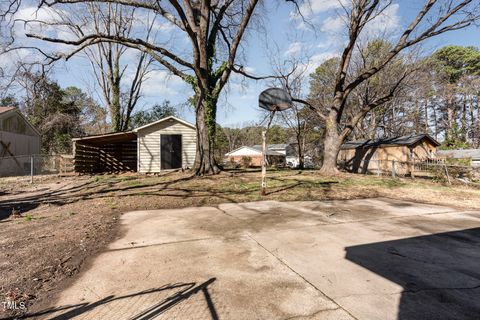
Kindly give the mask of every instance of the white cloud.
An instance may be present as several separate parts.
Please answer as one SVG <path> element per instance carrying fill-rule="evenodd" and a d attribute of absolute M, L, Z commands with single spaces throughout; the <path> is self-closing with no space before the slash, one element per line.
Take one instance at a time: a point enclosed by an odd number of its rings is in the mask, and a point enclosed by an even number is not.
<path fill-rule="evenodd" d="M 338 55 L 337 53 L 333 52 L 323 52 L 314 55 L 310 58 L 307 65 L 305 66 L 306 70 L 305 74 L 310 74 L 314 72 L 317 67 L 327 60 L 334 57 Z"/>
<path fill-rule="evenodd" d="M 39 8 L 31 6 L 22 8 L 15 14 L 14 19 L 16 20 L 15 27 L 16 42 L 27 41 L 35 46 L 40 47 L 44 50 L 49 50 L 67 52 L 73 48 L 69 45 L 30 39 L 27 40 L 25 34 L 29 33 L 65 40 L 74 40 L 78 37 L 66 26 L 58 24 L 71 16 L 69 13 L 65 11 L 48 7 L 43 7 Z"/>
<path fill-rule="evenodd" d="M 245 72 L 250 73 L 250 74 L 256 71 L 257 70 L 253 67 L 245 66 L 247 67 L 244 67 Z"/>
<path fill-rule="evenodd" d="M 18 11 L 15 15 L 15 19 L 28 20 L 35 20 L 48 21 L 54 19 L 59 19 L 60 17 L 59 13 L 64 14 L 64 12 L 58 11 L 53 9 L 49 7 L 44 7 L 38 8 L 34 6 L 26 7 Z"/>
<path fill-rule="evenodd" d="M 148 74 L 148 78 L 145 82 L 143 86 L 143 93 L 148 96 L 169 96 L 184 95 L 186 90 L 186 85 L 184 81 L 178 77 L 173 75 L 168 72 L 164 70 L 154 70 Z"/>
<path fill-rule="evenodd" d="M 317 45 L 317 48 L 324 49 L 332 48 L 333 47 L 339 43 L 339 39 L 337 37 L 329 36 L 327 37 Z"/>
<path fill-rule="evenodd" d="M 393 4 L 388 7 L 378 16 L 374 19 L 368 24 L 366 26 L 364 32 L 366 35 L 374 37 L 379 35 L 385 32 L 391 32 L 396 30 L 400 25 L 399 4 Z"/>
<path fill-rule="evenodd" d="M 170 22 L 165 20 L 162 18 L 155 15 L 151 14 L 151 12 L 142 11 L 138 11 L 135 15 L 134 26 L 136 28 L 143 32 L 152 25 L 152 31 L 158 31 L 166 33 L 171 32 L 176 30 L 176 26 Z"/>
<path fill-rule="evenodd" d="M 292 42 L 287 49 L 284 54 L 286 56 L 290 56 L 295 54 L 301 51 L 303 47 L 303 46 L 301 42 Z"/>
<path fill-rule="evenodd" d="M 165 32 L 167 33 L 173 31 L 176 27 L 176 26 L 169 22 L 157 22 L 154 24 L 154 28 L 159 31 Z"/>
<path fill-rule="evenodd" d="M 29 50 L 25 49 L 18 49 L 16 50 L 3 53 L 2 54 L 0 61 L 0 68 L 4 70 L 7 73 L 14 70 L 17 66 L 18 61 L 24 61 L 30 58 L 31 53 Z"/>
<path fill-rule="evenodd" d="M 367 24 L 363 32 L 370 35 L 377 35 L 383 32 L 389 32 L 399 27 L 400 23 L 399 8 L 399 4 L 391 4 L 380 14 Z M 321 27 L 321 31 L 331 33 L 338 33 L 345 28 L 346 28 L 345 17 L 338 15 L 335 17 L 329 16 L 323 22 Z"/>
<path fill-rule="evenodd" d="M 345 26 L 345 22 L 341 16 L 336 16 L 338 17 L 327 17 L 322 24 L 321 29 L 321 31 L 331 33 L 337 33 L 342 30 Z"/>
<path fill-rule="evenodd" d="M 300 6 L 299 10 L 302 16 L 307 18 L 320 13 L 326 12 L 330 10 L 342 8 L 340 7 L 344 6 L 348 6 L 351 0 L 307 0 Z M 292 12 L 291 17 L 292 19 L 296 19 L 300 18 L 300 14 L 299 16 L 298 13 Z"/>

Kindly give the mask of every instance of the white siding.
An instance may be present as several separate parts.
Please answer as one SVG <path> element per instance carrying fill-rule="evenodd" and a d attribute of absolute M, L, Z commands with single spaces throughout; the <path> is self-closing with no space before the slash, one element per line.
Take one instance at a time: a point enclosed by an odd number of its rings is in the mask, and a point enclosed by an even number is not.
<path fill-rule="evenodd" d="M 0 131 L 0 140 L 6 145 L 10 147 L 8 149 L 16 158 L 11 158 L 9 153 L 5 151 L 3 145 L 0 144 L 0 157 L 7 157 L 0 160 L 0 176 L 6 176 L 21 175 L 27 172 L 30 172 L 30 159 L 31 155 L 36 155 L 40 154 L 40 137 L 8 132 Z"/>
<path fill-rule="evenodd" d="M 160 172 L 160 138 L 161 134 L 178 134 L 182 135 L 182 168 L 190 168 L 194 165 L 196 150 L 196 130 L 191 127 L 172 119 L 139 130 L 137 134 L 138 136 L 138 172 Z"/>
<path fill-rule="evenodd" d="M 0 140 L 6 145 L 10 145 L 8 150 L 15 156 L 27 155 L 36 154 L 40 154 L 40 136 L 33 136 L 10 132 L 0 131 Z M 4 151 L 2 146 L 0 143 L 0 156 L 8 157 L 10 154 Z"/>

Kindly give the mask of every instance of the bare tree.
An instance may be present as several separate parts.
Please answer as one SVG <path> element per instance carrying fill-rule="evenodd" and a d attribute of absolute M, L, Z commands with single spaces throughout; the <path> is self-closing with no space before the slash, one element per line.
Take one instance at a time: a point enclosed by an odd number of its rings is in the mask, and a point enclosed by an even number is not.
<path fill-rule="evenodd" d="M 190 45 L 187 49 L 168 39 L 148 38 L 141 32 L 136 32 L 135 35 L 111 34 L 88 29 L 83 35 L 72 38 L 52 36 L 39 32 L 29 32 L 26 36 L 48 42 L 73 46 L 71 51 L 52 54 L 39 50 L 51 62 L 61 59 L 68 59 L 87 48 L 100 43 L 109 43 L 120 44 L 147 54 L 173 74 L 179 77 L 192 86 L 195 94 L 193 101 L 195 106 L 197 134 L 197 150 L 194 168 L 199 175 L 218 173 L 219 169 L 214 158 L 214 142 L 216 122 L 217 101 L 232 72 L 242 72 L 236 65 L 237 53 L 247 28 L 260 0 L 171 0 L 164 2 L 157 2 L 134 0 L 53 0 L 38 2 L 39 8 L 66 10 L 73 7 L 80 7 L 90 3 L 113 3 L 158 17 L 163 23 L 167 23 L 174 27 L 176 31 L 189 40 Z M 34 20 L 25 23 L 34 23 L 57 27 L 56 22 Z M 76 24 L 76 28 L 82 29 L 82 25 Z"/>
<path fill-rule="evenodd" d="M 370 0 L 360 0 L 351 2 L 343 6 L 348 33 L 348 38 L 339 60 L 338 69 L 333 85 L 332 102 L 324 108 L 317 108 L 317 114 L 325 119 L 324 161 L 320 173 L 329 174 L 334 174 L 338 172 L 336 165 L 337 158 L 341 145 L 347 138 L 362 119 L 373 110 L 391 100 L 404 80 L 408 78 L 408 73 L 405 73 L 392 83 L 384 84 L 389 89 L 384 94 L 362 104 L 360 108 L 350 114 L 347 122 L 342 123 L 345 119 L 344 115 L 348 112 L 351 106 L 348 102 L 352 94 L 367 81 L 381 72 L 396 60 L 400 53 L 425 40 L 446 32 L 467 27 L 478 19 L 480 10 L 478 2 L 470 0 L 427 0 L 417 14 L 401 34 L 388 52 L 374 64 L 360 70 L 352 67 L 352 61 L 358 48 L 362 33 L 365 29 L 375 18 L 384 13 L 387 8 L 392 5 L 392 1 Z"/>
<path fill-rule="evenodd" d="M 292 96 L 295 101 L 290 109 L 280 113 L 280 122 L 290 129 L 294 133 L 294 137 L 296 144 L 296 150 L 299 161 L 299 168 L 304 169 L 304 162 L 306 143 L 306 135 L 308 127 L 310 123 L 307 119 L 309 115 L 304 108 L 308 105 L 310 107 L 305 101 L 301 100 L 302 96 L 302 91 L 305 74 L 307 67 L 301 60 L 294 57 L 292 57 L 287 61 L 274 61 L 275 72 L 279 77 L 272 83 L 278 84 L 288 92 Z"/>
<path fill-rule="evenodd" d="M 228 152 L 232 151 L 237 148 L 240 147 L 241 136 L 242 130 L 237 126 L 232 126 L 230 127 L 222 127 L 222 130 L 228 143 Z"/>
<path fill-rule="evenodd" d="M 88 47 L 84 51 L 89 60 L 94 75 L 100 89 L 101 93 L 110 113 L 112 130 L 115 132 L 128 130 L 131 116 L 141 96 L 142 85 L 147 78 L 153 58 L 144 52 L 140 52 L 132 61 L 127 61 L 126 53 L 129 48 L 119 43 L 111 42 L 102 42 Z M 94 32 L 98 34 L 103 33 L 117 37 L 127 38 L 133 36 L 133 30 L 135 22 L 135 8 L 126 8 L 116 3 L 107 3 L 103 5 L 96 3 L 87 3 L 83 14 L 79 14 L 82 25 L 91 25 Z M 77 24 L 72 23 L 70 19 L 64 19 L 65 23 L 69 26 L 71 31 L 79 38 L 85 36 L 85 31 L 77 28 Z M 148 39 L 152 30 L 153 22 L 148 23 L 146 38 Z M 124 79 L 128 76 L 125 72 L 130 72 L 134 75 L 129 79 Z M 124 87 L 125 82 L 129 83 Z"/>
<path fill-rule="evenodd" d="M 348 126 L 351 120 L 366 107 L 371 101 L 375 101 L 385 96 L 389 96 L 394 89 L 394 91 L 389 100 L 378 106 L 366 114 L 357 124 L 355 131 L 351 132 L 357 137 L 373 139 L 378 136 L 391 135 L 393 134 L 400 135 L 404 133 L 399 130 L 407 128 L 405 126 L 401 126 L 399 122 L 406 119 L 397 117 L 399 111 L 404 114 L 412 111 L 417 112 L 418 108 L 408 108 L 407 98 L 410 92 L 414 89 L 418 71 L 422 68 L 421 60 L 417 59 L 417 52 L 413 50 L 407 55 L 401 54 L 394 58 L 390 63 L 386 65 L 382 71 L 371 77 L 352 91 L 350 105 L 345 111 L 344 118 L 342 122 L 343 126 Z M 358 51 L 352 58 L 352 66 L 354 74 L 360 71 L 365 70 L 374 66 L 388 54 L 392 48 L 391 43 L 383 39 L 375 39 L 362 46 L 359 46 Z"/>

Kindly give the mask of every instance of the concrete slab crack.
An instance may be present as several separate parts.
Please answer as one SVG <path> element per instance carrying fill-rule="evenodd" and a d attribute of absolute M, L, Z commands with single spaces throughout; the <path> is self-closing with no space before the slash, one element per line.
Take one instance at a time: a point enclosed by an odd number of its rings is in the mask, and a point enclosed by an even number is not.
<path fill-rule="evenodd" d="M 317 287 L 312 283 L 295 270 L 291 267 L 283 260 L 276 255 L 271 251 L 264 246 L 258 241 L 249 234 L 247 236 L 252 240 L 259 246 L 268 253 L 276 259 L 283 265 L 294 273 L 299 277 L 306 283 L 324 296 L 330 301 L 335 304 L 338 308 L 332 309 L 329 310 L 334 310 L 340 308 L 353 318 L 358 320 L 358 318 L 357 318 L 347 310 L 337 303 L 334 299 L 330 297 L 319 288 Z"/>
<path fill-rule="evenodd" d="M 332 309 L 321 310 L 311 313 L 312 314 L 302 315 L 298 315 L 286 318 L 283 320 L 288 320 L 301 319 L 314 317 L 322 313 L 338 310 L 340 310 L 340 308 L 334 308 Z"/>
<path fill-rule="evenodd" d="M 181 243 L 192 242 L 209 240 L 216 239 L 221 239 L 218 237 L 204 237 L 206 238 L 189 239 L 169 242 L 157 243 L 152 244 L 135 246 L 120 248 L 115 248 L 106 250 L 106 252 L 110 252 L 126 250 L 144 248 L 158 246 L 168 245 Z"/>

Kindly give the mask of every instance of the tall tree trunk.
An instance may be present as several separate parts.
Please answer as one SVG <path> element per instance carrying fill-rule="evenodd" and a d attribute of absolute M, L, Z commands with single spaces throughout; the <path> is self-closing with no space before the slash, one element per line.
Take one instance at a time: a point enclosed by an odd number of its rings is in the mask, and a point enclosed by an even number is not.
<path fill-rule="evenodd" d="M 113 132 L 117 132 L 122 131 L 121 118 L 120 94 L 120 90 L 119 86 L 115 85 L 114 85 L 112 89 L 112 97 L 111 101 L 110 110 L 112 126 L 112 130 Z"/>
<path fill-rule="evenodd" d="M 467 142 L 468 140 L 468 133 L 467 114 L 467 101 L 466 94 L 464 94 L 463 97 L 462 111 L 461 126 L 461 136 L 462 142 Z"/>
<path fill-rule="evenodd" d="M 220 172 L 220 169 L 217 164 L 214 157 L 214 144 L 215 128 L 210 126 L 213 120 L 213 126 L 215 126 L 215 119 L 210 119 L 213 111 L 208 108 L 213 108 L 211 104 L 202 99 L 202 101 L 197 102 L 196 122 L 197 138 L 197 146 L 196 157 L 194 165 L 194 168 L 196 175 L 203 175 L 216 174 Z"/>
<path fill-rule="evenodd" d="M 453 87 L 450 83 L 447 87 L 446 110 L 446 121 L 445 140 L 447 143 L 451 143 L 457 140 L 456 133 L 457 135 L 456 124 L 455 105 Z"/>
<path fill-rule="evenodd" d="M 429 103 L 428 98 L 427 100 L 424 104 L 424 131 L 425 133 L 429 133 L 429 127 L 428 110 L 428 105 Z"/>
<path fill-rule="evenodd" d="M 302 135 L 298 134 L 297 135 L 297 147 L 299 163 L 299 169 L 302 170 L 305 168 L 304 161 L 304 145 L 305 139 L 303 138 L 302 140 Z"/>
<path fill-rule="evenodd" d="M 476 116 L 475 120 L 472 120 L 472 127 L 474 128 L 475 132 L 474 134 L 475 138 L 475 146 L 473 147 L 479 148 L 480 146 L 480 95 L 477 95 L 475 99 L 476 112 Z M 476 126 L 473 125 L 475 122 L 476 124 Z"/>
<path fill-rule="evenodd" d="M 470 121 L 469 130 L 469 134 L 468 136 L 470 141 L 472 145 L 472 147 L 475 147 L 475 137 L 476 139 L 475 124 L 476 124 L 474 112 L 474 97 L 470 97 L 470 100 L 468 105 L 469 107 L 469 113 Z"/>
<path fill-rule="evenodd" d="M 324 141 L 324 146 L 323 163 L 319 173 L 329 175 L 334 175 L 339 173 L 337 166 L 337 159 L 340 148 L 342 142 L 340 136 L 338 132 L 336 119 L 338 114 L 332 110 L 326 120 L 325 134 Z"/>
<path fill-rule="evenodd" d="M 120 89 L 121 82 L 120 69 L 119 59 L 117 56 L 114 63 L 113 72 L 111 76 L 111 102 L 110 108 L 112 125 L 112 131 L 117 132 L 122 131 L 121 107 L 120 94 L 121 96 Z"/>

